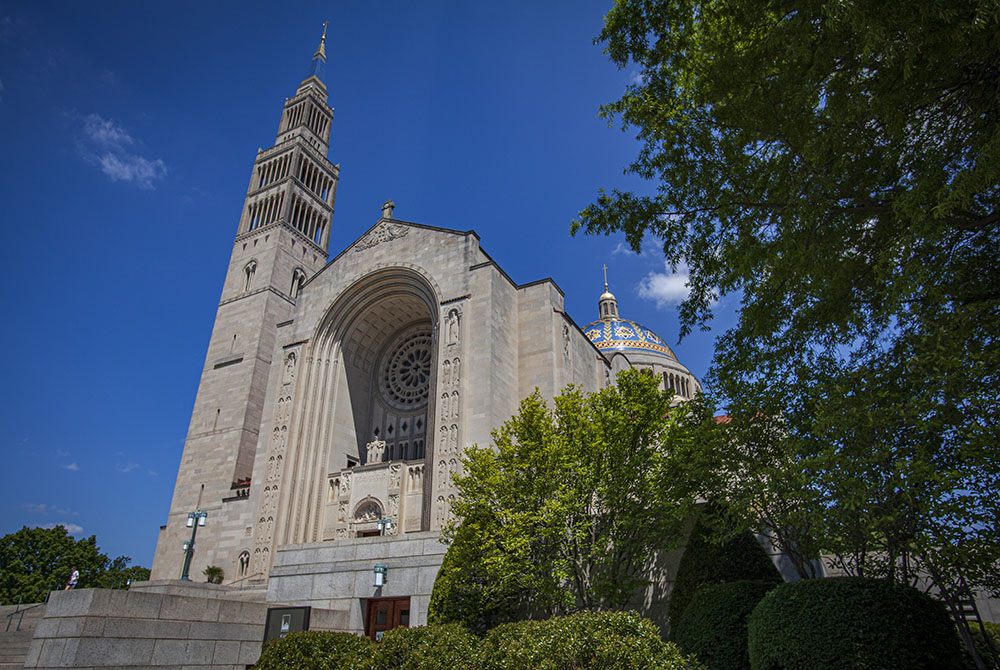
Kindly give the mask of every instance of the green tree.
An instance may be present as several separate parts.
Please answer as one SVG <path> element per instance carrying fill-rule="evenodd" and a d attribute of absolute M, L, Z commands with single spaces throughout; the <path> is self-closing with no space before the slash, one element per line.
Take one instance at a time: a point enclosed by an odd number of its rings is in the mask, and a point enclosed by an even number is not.
<path fill-rule="evenodd" d="M 550 615 L 580 609 L 623 609 L 638 587 L 644 584 L 656 553 L 676 546 L 695 500 L 686 472 L 691 467 L 703 434 L 711 430 L 702 415 L 670 406 L 672 393 L 658 391 L 656 380 L 635 370 L 618 376 L 617 384 L 587 396 L 572 387 L 556 397 L 551 411 L 537 391 L 522 402 L 519 413 L 493 433 L 494 448 L 472 447 L 464 458 L 464 473 L 454 478 L 460 494 L 454 508 L 461 525 L 453 524 L 444 532 L 457 555 L 473 557 L 475 574 L 480 581 L 476 594 L 504 615 L 520 609 L 522 615 Z"/>
<path fill-rule="evenodd" d="M 962 582 L 997 587 L 1000 460 L 995 457 L 1000 414 L 1000 159 L 1000 6 L 990 0 L 962 0 L 947 3 L 799 2 L 617 0 L 600 35 L 613 62 L 641 70 L 621 99 L 602 108 L 606 118 L 635 130 L 643 146 L 628 170 L 656 185 L 654 193 L 602 193 L 571 226 L 589 233 L 623 232 L 635 250 L 647 234 L 660 239 L 669 263 L 689 266 L 691 294 L 680 308 L 683 333 L 707 324 L 719 295 L 740 294 L 740 322 L 719 338 L 710 381 L 733 414 L 728 470 L 736 502 L 809 567 L 808 556 L 831 551 L 847 571 L 904 581 L 928 572 L 944 594 Z"/>
<path fill-rule="evenodd" d="M 86 539 L 74 540 L 62 525 L 50 529 L 25 527 L 0 539 L 0 604 L 42 602 L 49 591 L 63 589 L 74 566 L 81 572 L 78 587 L 120 588 L 126 584 L 128 579 L 148 579 L 149 570 L 138 566 L 128 567 L 129 557 L 118 557 L 113 560 L 101 552 L 93 535 Z"/>

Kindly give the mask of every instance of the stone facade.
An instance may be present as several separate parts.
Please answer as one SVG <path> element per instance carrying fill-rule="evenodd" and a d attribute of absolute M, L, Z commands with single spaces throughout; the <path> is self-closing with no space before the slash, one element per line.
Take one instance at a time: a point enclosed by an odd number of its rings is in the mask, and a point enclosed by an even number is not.
<path fill-rule="evenodd" d="M 672 373 L 698 384 L 665 345 L 658 351 L 646 350 L 658 337 L 634 323 L 621 321 L 602 325 L 609 337 L 596 339 L 591 325 L 582 330 L 565 311 L 563 293 L 550 278 L 518 286 L 483 250 L 476 232 L 451 230 L 400 220 L 391 201 L 384 202 L 380 216 L 366 233 L 327 263 L 333 205 L 340 168 L 327 160 L 332 117 L 321 75 L 322 43 L 309 76 L 285 104 L 274 147 L 258 152 L 237 232 L 166 525 L 162 527 L 152 570 L 153 580 L 179 577 L 190 511 L 207 511 L 207 524 L 199 529 L 190 574 L 199 575 L 209 564 L 222 567 L 231 585 L 267 585 L 270 602 L 313 604 L 349 612 L 350 631 L 365 626 L 359 609 L 369 598 L 410 596 L 410 622 L 422 622 L 443 548 L 437 540 L 457 494 L 452 482 L 467 444 L 489 444 L 491 431 L 516 413 L 520 401 L 537 387 L 549 399 L 571 383 L 589 392 L 610 383 L 615 371 L 638 364 L 672 385 Z M 371 593 L 372 564 L 387 564 L 392 577 L 381 596 Z M 601 299 L 603 314 L 618 305 L 608 292 Z"/>

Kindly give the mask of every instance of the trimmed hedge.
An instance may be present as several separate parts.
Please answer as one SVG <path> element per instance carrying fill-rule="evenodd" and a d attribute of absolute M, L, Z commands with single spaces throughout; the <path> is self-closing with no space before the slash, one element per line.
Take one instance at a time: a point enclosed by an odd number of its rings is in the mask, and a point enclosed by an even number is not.
<path fill-rule="evenodd" d="M 770 581 L 774 586 L 782 583 L 783 579 L 764 549 L 753 534 L 746 531 L 723 543 L 713 542 L 715 531 L 712 525 L 720 523 L 716 519 L 718 511 L 710 507 L 700 515 L 690 535 L 679 565 L 669 602 L 670 640 L 676 640 L 673 631 L 698 588 L 707 585 L 748 580 Z"/>
<path fill-rule="evenodd" d="M 414 628 L 398 628 L 386 633 L 378 643 L 346 633 L 309 632 L 290 634 L 286 638 L 267 642 L 255 670 L 539 670 L 705 670 L 694 658 L 684 658 L 675 644 L 663 642 L 653 624 L 635 613 L 609 612 L 584 612 L 572 616 L 504 624 L 492 630 L 485 639 L 477 637 L 457 624 L 434 625 Z"/>
<path fill-rule="evenodd" d="M 360 663 L 372 654 L 372 643 L 368 637 L 361 637 L 348 633 L 309 631 L 288 634 L 285 638 L 268 641 L 264 646 L 260 658 L 254 665 L 255 670 L 337 670 L 360 667 Z"/>
<path fill-rule="evenodd" d="M 698 589 L 677 623 L 673 638 L 684 653 L 695 655 L 712 670 L 750 670 L 747 636 L 747 618 L 764 596 L 776 586 L 771 580 L 744 580 L 724 584 L 704 586 Z"/>
<path fill-rule="evenodd" d="M 484 669 L 493 670 L 694 670 L 703 667 L 693 659 L 685 658 L 675 644 L 663 642 L 654 624 L 633 612 L 584 612 L 573 615 L 540 621 L 525 621 L 500 625 L 487 633 L 483 651 Z"/>
<path fill-rule="evenodd" d="M 921 670 L 961 670 L 963 663 L 959 638 L 944 605 L 913 588 L 884 580 L 852 577 L 842 577 L 783 584 L 767 594 L 748 618 L 748 643 L 751 666 L 754 670 L 854 670 L 862 668 Z"/>
<path fill-rule="evenodd" d="M 394 629 L 386 633 L 374 647 L 369 664 L 362 666 L 367 670 L 388 670 L 397 668 L 404 670 L 478 670 L 482 667 L 480 659 L 480 639 L 456 623 L 423 627 Z"/>

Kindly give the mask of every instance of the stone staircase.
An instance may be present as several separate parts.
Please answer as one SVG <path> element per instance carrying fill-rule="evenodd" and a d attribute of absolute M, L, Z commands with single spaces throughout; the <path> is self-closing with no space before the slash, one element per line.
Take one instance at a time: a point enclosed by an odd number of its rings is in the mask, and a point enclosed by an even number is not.
<path fill-rule="evenodd" d="M 44 615 L 45 609 L 45 604 L 30 605 L 0 607 L 0 670 L 23 670 L 28 651 L 37 625 Z"/>

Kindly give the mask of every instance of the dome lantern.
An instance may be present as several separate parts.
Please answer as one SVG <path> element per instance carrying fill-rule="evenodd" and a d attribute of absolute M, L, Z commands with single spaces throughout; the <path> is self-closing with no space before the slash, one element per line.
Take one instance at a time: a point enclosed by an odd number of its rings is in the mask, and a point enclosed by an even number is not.
<path fill-rule="evenodd" d="M 604 292 L 599 299 L 599 320 L 615 319 L 619 318 L 617 301 L 614 295 L 608 290 L 607 275 L 607 267 L 603 265 L 604 275 Z"/>

